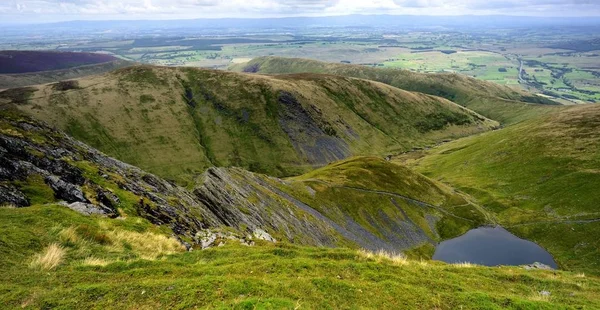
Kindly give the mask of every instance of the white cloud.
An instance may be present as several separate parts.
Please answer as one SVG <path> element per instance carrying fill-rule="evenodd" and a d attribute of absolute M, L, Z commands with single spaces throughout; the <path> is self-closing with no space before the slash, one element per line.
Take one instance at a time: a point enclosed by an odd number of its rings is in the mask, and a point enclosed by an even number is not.
<path fill-rule="evenodd" d="M 453 15 L 470 14 L 496 14 L 558 16 L 600 15 L 600 1 L 596 0 L 372 0 L 368 1 L 352 0 L 7 0 L 10 2 L 0 4 L 0 17 L 11 18 L 19 17 L 41 19 L 65 19 L 76 16 L 80 19 L 105 19 L 109 18 L 130 19 L 233 17 L 311 16 L 322 15 L 338 15 L 358 13 L 369 14 L 383 13 L 392 14 Z"/>

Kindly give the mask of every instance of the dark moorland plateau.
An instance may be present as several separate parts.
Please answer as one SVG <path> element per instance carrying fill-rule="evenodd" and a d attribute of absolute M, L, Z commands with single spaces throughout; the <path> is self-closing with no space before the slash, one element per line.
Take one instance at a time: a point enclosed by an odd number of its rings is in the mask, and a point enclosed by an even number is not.
<path fill-rule="evenodd" d="M 161 22 L 72 22 L 26 27 L 8 26 L 0 44 L 0 110 L 0 272 L 0 300 L 7 308 L 232 308 L 236 309 L 367 308 L 406 309 L 600 309 L 600 190 L 600 96 L 597 38 L 598 23 L 593 19 L 496 18 L 492 21 L 476 17 L 425 19 L 362 16 L 372 27 L 353 26 L 361 16 L 236 20 Z"/>

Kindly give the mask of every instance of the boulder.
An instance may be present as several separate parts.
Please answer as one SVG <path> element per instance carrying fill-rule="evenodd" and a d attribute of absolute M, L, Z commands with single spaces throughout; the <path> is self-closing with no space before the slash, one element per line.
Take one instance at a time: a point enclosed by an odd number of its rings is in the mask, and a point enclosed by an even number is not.
<path fill-rule="evenodd" d="M 15 187 L 11 186 L 0 185 L 0 205 L 8 205 L 18 207 L 25 207 L 30 205 L 29 201 L 23 193 Z"/>
<path fill-rule="evenodd" d="M 89 203 L 79 186 L 66 182 L 56 176 L 53 175 L 45 177 L 45 182 L 53 189 L 56 198 L 64 200 L 70 203 L 76 202 L 80 202 Z"/>
<path fill-rule="evenodd" d="M 93 204 L 80 202 L 76 202 L 69 204 L 65 204 L 67 207 L 71 209 L 84 215 L 94 215 L 108 216 L 112 216 L 116 215 L 105 208 Z"/>

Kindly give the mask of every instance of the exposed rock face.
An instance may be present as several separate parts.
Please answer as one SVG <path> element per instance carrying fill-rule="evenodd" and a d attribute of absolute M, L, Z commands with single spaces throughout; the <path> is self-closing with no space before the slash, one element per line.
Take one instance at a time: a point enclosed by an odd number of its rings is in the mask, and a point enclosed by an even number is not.
<path fill-rule="evenodd" d="M 527 270 L 534 270 L 538 269 L 545 270 L 554 270 L 553 268 L 547 265 L 537 262 L 534 263 L 522 266 L 522 267 Z"/>
<path fill-rule="evenodd" d="M 0 185 L 0 204 L 9 205 L 17 207 L 21 207 L 28 206 L 30 203 L 26 196 L 20 191 L 16 188 L 12 186 Z"/>
<path fill-rule="evenodd" d="M 64 203 L 65 206 L 73 210 L 85 215 L 99 215 L 112 217 L 116 217 L 115 210 L 106 208 L 102 206 L 98 206 L 93 204 L 80 202 L 75 202 L 70 204 Z"/>
<path fill-rule="evenodd" d="M 62 180 L 58 177 L 54 175 L 50 175 L 45 178 L 46 183 L 54 190 L 56 198 L 64 200 L 68 202 L 90 202 L 85 197 L 79 186 L 66 182 Z"/>
<path fill-rule="evenodd" d="M 383 213 L 368 219 L 372 226 L 381 230 L 381 234 L 377 235 L 335 208 L 321 212 L 281 189 L 286 181 L 253 173 L 237 168 L 209 168 L 199 179 L 199 184 L 192 192 L 127 164 L 106 156 L 98 151 L 59 132 L 22 116 L 6 115 L 0 109 L 0 205 L 25 207 L 33 203 L 57 203 L 83 214 L 116 217 L 127 207 L 127 212 L 134 212 L 155 224 L 169 226 L 185 246 L 190 248 L 190 242 L 201 248 L 219 245 L 230 240 L 251 246 L 257 240 L 275 242 L 280 240 L 315 246 L 355 245 L 374 250 L 382 249 L 398 251 L 432 240 L 405 215 L 400 218 L 390 218 Z M 316 192 L 311 189 L 307 195 L 314 197 Z"/>
<path fill-rule="evenodd" d="M 153 223 L 170 226 L 174 232 L 182 236 L 193 237 L 198 230 L 224 225 L 193 194 L 164 180 L 148 174 L 137 168 L 108 157 L 94 149 L 67 136 L 60 132 L 22 116 L 0 111 L 0 189 L 0 205 L 10 205 L 20 207 L 30 206 L 31 202 L 29 198 L 24 192 L 24 188 L 35 186 L 40 189 L 47 188 L 54 193 L 54 199 L 46 197 L 51 202 L 64 201 L 64 205 L 85 215 L 97 214 L 113 217 L 118 215 L 117 209 L 121 207 L 122 201 L 116 194 L 100 182 L 97 178 L 116 185 L 116 189 L 124 190 L 139 197 L 136 206 L 139 214 L 148 218 Z M 95 173 L 86 175 L 77 164 L 87 165 Z"/>
<path fill-rule="evenodd" d="M 312 116 L 291 93 L 285 92 L 281 92 L 278 99 L 279 104 L 281 108 L 279 122 L 282 128 L 289 138 L 295 149 L 305 157 L 310 163 L 324 165 L 330 162 L 346 158 L 350 156 L 351 152 L 347 143 L 342 139 L 336 136 L 335 131 L 331 125 L 325 124 L 319 125 Z"/>
<path fill-rule="evenodd" d="M 238 169 L 211 168 L 202 176 L 203 184 L 192 192 L 134 167 L 109 157 L 53 129 L 19 115 L 17 119 L 3 116 L 0 120 L 7 129 L 0 132 L 0 203 L 21 207 L 30 206 L 30 201 L 19 186 L 36 176 L 40 181 L 38 185 L 52 190 L 56 202 L 63 201 L 63 205 L 83 214 L 116 217 L 119 213 L 118 208 L 122 207 L 122 201 L 115 193 L 104 185 L 103 181 L 117 185 L 118 189 L 126 191 L 138 197 L 135 203 L 138 214 L 158 225 L 168 225 L 176 234 L 204 247 L 215 243 L 212 237 L 202 236 L 202 232 L 227 227 L 239 232 L 236 238 L 249 245 L 255 239 L 275 242 L 277 238 L 310 245 L 334 246 L 343 239 L 325 222 L 299 209 L 293 204 L 274 194 L 270 194 L 256 182 L 254 174 Z M 92 167 L 93 175 L 79 167 L 80 163 Z M 221 239 L 232 239 L 233 235 L 217 236 Z"/>
<path fill-rule="evenodd" d="M 237 228 L 245 227 L 260 239 L 266 240 L 274 238 L 264 234 L 268 231 L 275 232 L 284 239 L 294 242 L 323 246 L 333 246 L 339 243 L 343 238 L 324 220 L 297 207 L 293 202 L 259 183 L 261 176 L 236 168 L 210 168 L 201 176 L 202 184 L 193 192 L 225 225 Z"/>

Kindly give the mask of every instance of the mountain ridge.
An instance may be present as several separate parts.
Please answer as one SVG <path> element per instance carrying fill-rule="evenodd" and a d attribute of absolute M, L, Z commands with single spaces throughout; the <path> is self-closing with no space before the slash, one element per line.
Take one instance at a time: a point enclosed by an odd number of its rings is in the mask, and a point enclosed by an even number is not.
<path fill-rule="evenodd" d="M 561 105 L 548 99 L 505 86 L 457 74 L 445 73 L 420 73 L 402 69 L 376 68 L 360 65 L 329 63 L 309 59 L 266 56 L 256 58 L 246 63 L 233 65 L 230 69 L 234 71 L 252 72 L 262 74 L 272 74 L 309 73 L 325 73 L 366 79 L 381 82 L 404 90 L 419 92 L 442 97 L 464 106 L 480 114 L 505 124 L 516 123 L 539 114 L 549 113 L 561 107 L 551 107 L 547 105 Z"/>
<path fill-rule="evenodd" d="M 66 86 L 59 83 L 22 89 L 13 89 L 0 93 L 0 100 L 16 103 L 19 109 L 56 126 L 75 137 L 113 156 L 162 176 L 190 184 L 194 176 L 211 166 L 239 166 L 253 171 L 280 176 L 299 174 L 313 168 L 354 155 L 385 155 L 434 144 L 449 139 L 496 128 L 497 123 L 444 99 L 400 90 L 380 83 L 328 75 L 303 74 L 274 77 L 195 69 L 138 66 L 121 69 L 104 75 L 80 79 Z"/>

